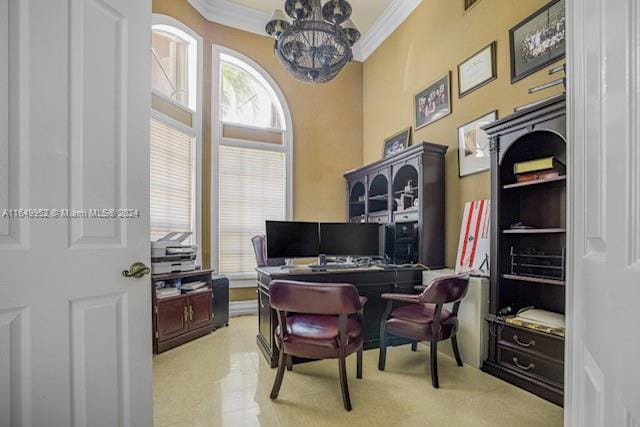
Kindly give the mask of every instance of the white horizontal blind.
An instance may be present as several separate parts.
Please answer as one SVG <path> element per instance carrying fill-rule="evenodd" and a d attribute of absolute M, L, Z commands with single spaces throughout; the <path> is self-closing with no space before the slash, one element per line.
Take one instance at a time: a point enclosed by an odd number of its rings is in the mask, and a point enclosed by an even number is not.
<path fill-rule="evenodd" d="M 151 240 L 156 240 L 170 232 L 185 232 L 194 231 L 193 226 L 194 168 L 194 140 L 191 136 L 164 123 L 151 119 L 150 199 Z"/>
<path fill-rule="evenodd" d="M 256 264 L 251 241 L 252 236 L 265 233 L 265 220 L 284 220 L 286 216 L 287 196 L 286 153 L 230 146 L 219 145 L 219 269 L 221 273 L 233 275 L 253 273 Z"/>

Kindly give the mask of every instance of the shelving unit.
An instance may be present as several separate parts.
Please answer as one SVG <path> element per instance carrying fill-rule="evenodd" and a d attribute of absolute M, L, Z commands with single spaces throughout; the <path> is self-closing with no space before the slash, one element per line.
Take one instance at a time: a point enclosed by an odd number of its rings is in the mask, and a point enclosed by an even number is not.
<path fill-rule="evenodd" d="M 563 401 L 564 338 L 535 329 L 519 328 L 506 321 L 505 313 L 515 314 L 521 309 L 530 307 L 560 314 L 565 313 L 566 195 L 567 175 L 519 183 L 514 172 L 515 163 L 552 156 L 566 165 L 566 122 L 565 101 L 563 97 L 558 97 L 537 106 L 513 114 L 485 127 L 493 146 L 491 163 L 492 199 L 491 289 L 488 322 L 495 333 L 490 334 L 488 358 L 483 365 L 483 370 L 560 405 Z M 535 349 L 521 344 L 532 340 L 536 342 Z M 519 223 L 532 227 L 524 229 L 510 228 Z"/>
<path fill-rule="evenodd" d="M 346 173 L 348 218 L 349 222 L 363 222 L 376 223 L 385 225 L 385 254 L 394 253 L 393 259 L 403 261 L 398 263 L 420 262 L 432 268 L 444 268 L 445 173 L 444 175 L 446 146 L 424 142 L 413 146 L 395 155 Z M 401 194 L 408 194 L 412 204 L 405 209 L 398 205 L 397 199 L 401 199 Z M 405 190 L 409 186 L 409 193 Z"/>

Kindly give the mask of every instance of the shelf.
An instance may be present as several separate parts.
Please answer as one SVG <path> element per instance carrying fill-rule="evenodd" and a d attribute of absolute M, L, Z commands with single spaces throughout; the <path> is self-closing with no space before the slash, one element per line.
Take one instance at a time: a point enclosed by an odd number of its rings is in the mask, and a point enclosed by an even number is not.
<path fill-rule="evenodd" d="M 560 176 L 558 177 L 550 178 L 531 181 L 511 184 L 505 185 L 501 188 L 508 189 L 532 186 L 556 182 L 566 181 L 566 176 Z"/>
<path fill-rule="evenodd" d="M 376 216 L 387 215 L 389 214 L 389 211 L 385 209 L 385 210 L 374 211 L 370 211 L 369 213 L 370 217 L 372 215 Z"/>
<path fill-rule="evenodd" d="M 389 197 L 387 196 L 389 195 L 375 195 L 377 196 L 373 196 L 369 197 L 369 200 L 372 201 L 387 201 Z"/>
<path fill-rule="evenodd" d="M 502 278 L 506 279 L 522 281 L 536 283 L 552 285 L 559 286 L 564 286 L 565 282 L 560 280 L 543 278 L 527 276 L 519 275 L 506 274 L 502 274 Z"/>
<path fill-rule="evenodd" d="M 351 201 L 350 204 L 353 205 L 361 205 L 365 203 L 365 201 L 363 200 L 361 200 L 356 201 Z"/>
<path fill-rule="evenodd" d="M 394 190 L 394 194 L 398 194 L 405 193 L 404 188 L 403 190 L 395 191 Z M 411 189 L 411 193 L 412 192 L 419 190 L 419 187 L 412 187 Z"/>
<path fill-rule="evenodd" d="M 537 228 L 535 229 L 508 229 L 502 230 L 502 234 L 555 234 L 566 233 L 566 228 Z"/>

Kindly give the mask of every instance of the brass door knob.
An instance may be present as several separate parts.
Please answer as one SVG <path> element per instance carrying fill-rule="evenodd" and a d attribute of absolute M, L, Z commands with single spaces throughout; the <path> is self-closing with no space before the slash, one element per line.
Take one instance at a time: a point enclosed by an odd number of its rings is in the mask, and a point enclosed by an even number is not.
<path fill-rule="evenodd" d="M 150 273 L 150 269 L 144 263 L 140 262 L 134 262 L 129 268 L 129 270 L 123 270 L 122 273 L 123 276 L 128 278 L 131 277 L 139 279 L 146 275 Z"/>

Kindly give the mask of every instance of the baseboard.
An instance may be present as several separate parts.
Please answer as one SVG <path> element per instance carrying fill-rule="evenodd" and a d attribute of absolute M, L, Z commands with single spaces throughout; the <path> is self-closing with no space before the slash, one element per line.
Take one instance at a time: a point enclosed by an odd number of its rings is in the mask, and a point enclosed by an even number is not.
<path fill-rule="evenodd" d="M 233 301 L 229 303 L 229 316 L 232 317 L 244 315 L 257 315 L 258 311 L 258 300 L 249 300 L 247 301 Z"/>

